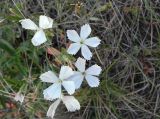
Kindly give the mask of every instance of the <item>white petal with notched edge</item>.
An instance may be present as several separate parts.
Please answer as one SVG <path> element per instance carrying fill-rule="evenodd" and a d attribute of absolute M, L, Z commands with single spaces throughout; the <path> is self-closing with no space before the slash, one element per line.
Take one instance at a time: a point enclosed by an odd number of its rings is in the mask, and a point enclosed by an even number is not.
<path fill-rule="evenodd" d="M 76 90 L 77 89 L 79 89 L 83 81 L 84 77 L 84 74 L 83 76 L 81 72 L 76 72 L 68 79 L 74 82 Z"/>
<path fill-rule="evenodd" d="M 41 30 L 37 31 L 31 41 L 32 41 L 32 42 L 34 46 L 38 46 L 42 44 L 47 41 L 45 34 L 43 31 L 44 30 Z"/>
<path fill-rule="evenodd" d="M 86 45 L 82 45 L 81 50 L 82 55 L 86 60 L 90 60 L 92 56 L 92 54 L 88 47 Z"/>
<path fill-rule="evenodd" d="M 49 108 L 47 112 L 47 116 L 51 118 L 53 118 L 55 114 L 55 112 L 57 108 L 61 101 L 61 99 L 57 99 Z"/>
<path fill-rule="evenodd" d="M 97 47 L 100 43 L 100 39 L 97 37 L 92 37 L 87 39 L 84 41 L 84 45 L 85 44 L 91 47 Z"/>
<path fill-rule="evenodd" d="M 80 72 L 84 72 L 85 71 L 85 67 L 86 61 L 85 59 L 79 57 L 76 62 L 75 65 Z"/>
<path fill-rule="evenodd" d="M 42 15 L 39 17 L 39 27 L 43 29 L 53 28 L 52 27 L 53 23 L 53 19 L 52 19 L 49 17 Z"/>
<path fill-rule="evenodd" d="M 46 100 L 53 100 L 57 98 L 60 98 L 61 96 L 61 84 L 59 83 L 55 83 L 53 84 L 43 91 L 44 97 Z"/>
<path fill-rule="evenodd" d="M 81 46 L 80 43 L 72 43 L 69 47 L 67 51 L 68 53 L 74 55 L 72 54 L 76 54 L 79 50 Z"/>
<path fill-rule="evenodd" d="M 81 29 L 80 33 L 80 37 L 84 40 L 89 36 L 91 32 L 91 28 L 89 24 L 86 24 L 82 26 Z"/>
<path fill-rule="evenodd" d="M 97 77 L 90 75 L 86 75 L 85 77 L 87 81 L 87 83 L 88 83 L 90 87 L 98 87 L 99 83 L 99 79 Z"/>
<path fill-rule="evenodd" d="M 95 64 L 96 65 L 93 65 L 86 70 L 86 73 L 92 75 L 99 76 L 99 74 L 100 74 L 102 70 L 101 67 Z"/>
<path fill-rule="evenodd" d="M 28 19 L 24 19 L 20 20 L 22 27 L 26 29 L 33 30 L 37 30 L 38 28 L 38 27 L 32 20 Z"/>
<path fill-rule="evenodd" d="M 64 96 L 62 99 L 62 100 L 66 107 L 68 111 L 73 112 L 80 109 L 80 105 L 77 99 L 76 99 L 72 96 Z"/>
<path fill-rule="evenodd" d="M 68 66 L 62 66 L 60 72 L 59 77 L 61 80 L 69 78 L 72 74 L 73 75 L 74 72 L 71 70 L 73 69 Z"/>
<path fill-rule="evenodd" d="M 63 81 L 62 84 L 64 88 L 65 88 L 68 93 L 68 94 L 72 95 L 75 91 L 75 85 L 73 81 Z"/>
<path fill-rule="evenodd" d="M 58 79 L 56 75 L 51 71 L 47 71 L 49 72 L 46 72 L 42 74 L 41 74 L 40 78 L 42 82 L 54 83 L 54 82 L 58 81 Z"/>
<path fill-rule="evenodd" d="M 75 30 L 67 30 L 67 35 L 68 39 L 74 42 L 79 42 L 80 40 L 80 38 L 78 34 Z"/>

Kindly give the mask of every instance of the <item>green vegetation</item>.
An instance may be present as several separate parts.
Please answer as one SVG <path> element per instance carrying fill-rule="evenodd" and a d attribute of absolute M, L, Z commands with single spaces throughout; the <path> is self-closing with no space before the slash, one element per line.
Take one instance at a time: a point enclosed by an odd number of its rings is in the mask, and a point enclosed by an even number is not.
<path fill-rule="evenodd" d="M 66 29 L 74 29 L 79 31 L 80 26 L 86 23 L 90 24 L 92 28 L 92 35 L 98 36 L 101 40 L 101 45 L 93 51 L 94 55 L 92 59 L 88 64 L 89 65 L 95 62 L 102 67 L 103 70 L 100 77 L 101 82 L 99 88 L 90 88 L 85 85 L 74 95 L 81 102 L 81 110 L 78 112 L 66 114 L 66 109 L 62 107 L 61 111 L 58 110 L 57 118 L 62 115 L 66 115 L 70 118 L 75 119 L 79 117 L 86 119 L 160 119 L 160 87 L 160 32 L 160 2 L 156 0 L 92 0 L 80 1 L 81 4 L 74 0 L 5 0 L 0 2 L 0 118 L 8 119 L 15 118 L 27 118 L 31 119 L 36 118 L 45 118 L 47 110 L 51 102 L 44 100 L 42 92 L 48 85 L 41 83 L 39 77 L 41 73 L 51 69 L 54 71 L 59 72 L 61 64 L 66 64 L 71 65 L 74 60 L 76 59 L 66 53 L 66 48 L 68 47 L 69 41 L 66 36 Z M 21 28 L 19 21 L 25 17 L 38 22 L 38 16 L 44 14 L 54 19 L 54 28 L 46 32 L 48 39 L 47 43 L 38 47 L 34 47 L 31 42 L 34 33 Z M 19 92 L 20 90 L 25 96 L 25 102 L 21 104 L 13 100 L 15 93 Z M 48 44 L 51 48 L 50 54 L 47 46 Z M 80 56 L 77 54 L 76 58 Z"/>

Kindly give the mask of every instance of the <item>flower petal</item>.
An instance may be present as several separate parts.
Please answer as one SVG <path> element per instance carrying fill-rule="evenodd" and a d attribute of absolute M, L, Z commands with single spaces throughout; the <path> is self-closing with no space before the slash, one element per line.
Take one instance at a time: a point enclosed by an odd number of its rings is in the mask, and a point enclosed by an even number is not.
<path fill-rule="evenodd" d="M 82 55 L 86 60 L 90 60 L 92 56 L 92 54 L 88 47 L 86 45 L 82 45 L 81 50 Z"/>
<path fill-rule="evenodd" d="M 94 65 L 93 65 L 86 70 L 86 73 L 92 75 L 99 76 L 99 75 L 101 72 L 102 71 L 101 67 L 96 64 Z"/>
<path fill-rule="evenodd" d="M 17 92 L 14 98 L 15 101 L 18 101 L 22 103 L 24 101 L 24 97 L 26 96 L 22 95 L 19 91 L 18 94 Z"/>
<path fill-rule="evenodd" d="M 72 74 L 73 75 L 74 72 L 71 70 L 73 69 L 68 66 L 62 66 L 60 72 L 59 77 L 61 80 L 69 78 Z"/>
<path fill-rule="evenodd" d="M 62 99 L 62 100 L 66 107 L 68 111 L 73 112 L 80 109 L 80 105 L 79 101 L 72 96 L 64 96 Z"/>
<path fill-rule="evenodd" d="M 80 72 L 84 72 L 85 71 L 85 67 L 86 61 L 85 59 L 79 57 L 76 62 L 75 65 Z"/>
<path fill-rule="evenodd" d="M 84 41 L 84 45 L 85 44 L 91 47 L 97 47 L 100 43 L 100 39 L 97 37 L 91 37 L 93 38 L 89 38 Z"/>
<path fill-rule="evenodd" d="M 84 78 L 84 77 L 81 72 L 75 72 L 74 75 L 73 75 L 67 79 L 73 81 L 75 84 L 75 88 L 78 89 L 79 89 L 81 85 Z"/>
<path fill-rule="evenodd" d="M 81 29 L 80 33 L 80 37 L 84 40 L 89 36 L 91 32 L 91 28 L 89 24 L 86 24 L 82 26 Z"/>
<path fill-rule="evenodd" d="M 69 54 L 75 55 L 79 50 L 81 46 L 79 43 L 72 43 L 69 47 L 67 51 Z"/>
<path fill-rule="evenodd" d="M 53 100 L 57 98 L 60 98 L 61 96 L 61 84 L 59 83 L 55 83 L 53 84 L 43 91 L 44 97 L 46 100 Z"/>
<path fill-rule="evenodd" d="M 64 88 L 65 88 L 68 93 L 68 94 L 72 95 L 75 91 L 75 85 L 73 81 L 63 81 L 62 84 Z"/>
<path fill-rule="evenodd" d="M 40 78 L 42 82 L 54 83 L 54 82 L 58 81 L 58 79 L 56 75 L 51 71 L 47 71 L 49 72 L 46 72 L 40 75 Z"/>
<path fill-rule="evenodd" d="M 47 116 L 51 118 L 53 118 L 56 110 L 61 101 L 61 99 L 57 99 L 49 108 L 47 112 Z"/>
<path fill-rule="evenodd" d="M 43 29 L 53 28 L 52 27 L 53 23 L 53 19 L 52 19 L 49 17 L 42 15 L 39 17 L 39 27 Z"/>
<path fill-rule="evenodd" d="M 87 81 L 87 83 L 88 83 L 90 87 L 98 87 L 99 83 L 99 79 L 97 77 L 90 75 L 86 75 L 85 77 Z"/>
<path fill-rule="evenodd" d="M 67 30 L 67 35 L 68 39 L 74 42 L 79 42 L 80 40 L 80 38 L 78 34 L 75 30 Z"/>
<path fill-rule="evenodd" d="M 32 20 L 28 19 L 24 19 L 20 20 L 20 22 L 23 28 L 31 30 L 37 30 L 38 28 L 38 27 Z"/>
<path fill-rule="evenodd" d="M 38 31 L 37 31 L 32 39 L 32 42 L 34 46 L 38 46 L 42 44 L 47 41 L 45 34 L 43 31 L 44 30 L 40 30 Z"/>

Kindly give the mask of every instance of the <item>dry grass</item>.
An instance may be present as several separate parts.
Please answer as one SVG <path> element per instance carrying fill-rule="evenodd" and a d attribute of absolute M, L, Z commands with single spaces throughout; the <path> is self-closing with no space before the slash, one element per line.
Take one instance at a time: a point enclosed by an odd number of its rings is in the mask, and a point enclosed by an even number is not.
<path fill-rule="evenodd" d="M 55 62 L 55 58 L 51 56 L 46 55 L 45 51 L 45 47 L 36 49 L 31 45 L 30 40 L 33 34 L 23 30 L 18 22 L 22 17 L 30 18 L 37 21 L 40 14 L 45 14 L 53 18 L 55 27 L 49 32 L 47 32 L 50 40 L 51 46 L 61 51 L 62 47 L 66 48 L 68 41 L 65 32 L 68 29 L 80 30 L 80 26 L 86 23 L 90 24 L 92 28 L 92 35 L 96 35 L 102 40 L 101 44 L 97 49 L 93 50 L 94 54 L 92 61 L 87 64 L 89 65 L 96 62 L 103 67 L 103 71 L 101 75 L 101 84 L 99 88 L 91 89 L 84 85 L 82 89 L 74 95 L 81 101 L 81 111 L 73 114 L 70 118 L 81 117 L 85 119 L 160 119 L 160 101 L 159 96 L 160 92 L 159 88 L 160 82 L 160 59 L 160 33 L 160 2 L 157 0 L 95 0 L 79 1 L 84 4 L 79 8 L 73 4 L 79 3 L 78 1 L 72 0 L 6 0 L 0 3 L 0 19 L 5 19 L 4 22 L 0 23 L 0 72 L 1 76 L 0 81 L 0 108 L 4 118 L 13 116 L 13 111 L 8 109 L 6 103 L 13 102 L 17 108 L 15 112 L 19 111 L 22 113 L 16 118 L 39 118 L 44 117 L 48 107 L 48 102 L 44 101 L 41 93 L 45 86 L 41 84 L 38 78 L 40 73 L 51 67 L 51 66 L 46 63 Z M 11 94 L 19 90 L 20 87 L 28 99 L 24 105 L 17 104 L 9 98 Z M 54 70 L 58 70 L 55 64 Z M 63 59 L 59 58 L 64 63 Z"/>

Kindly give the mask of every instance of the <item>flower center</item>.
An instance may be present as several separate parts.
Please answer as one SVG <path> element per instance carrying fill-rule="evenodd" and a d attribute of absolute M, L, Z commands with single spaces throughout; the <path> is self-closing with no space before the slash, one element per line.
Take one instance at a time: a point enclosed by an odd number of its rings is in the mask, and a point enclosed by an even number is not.
<path fill-rule="evenodd" d="M 42 31 L 43 29 L 39 27 L 37 30 L 38 31 Z"/>
<path fill-rule="evenodd" d="M 87 74 L 85 72 L 81 72 L 83 73 L 81 74 L 85 76 Z"/>
<path fill-rule="evenodd" d="M 60 79 L 59 78 L 58 83 L 62 83 L 64 81 Z"/>
<path fill-rule="evenodd" d="M 84 40 L 82 38 L 80 41 L 81 46 L 83 43 L 84 45 Z"/>

